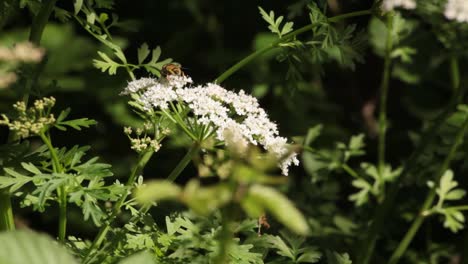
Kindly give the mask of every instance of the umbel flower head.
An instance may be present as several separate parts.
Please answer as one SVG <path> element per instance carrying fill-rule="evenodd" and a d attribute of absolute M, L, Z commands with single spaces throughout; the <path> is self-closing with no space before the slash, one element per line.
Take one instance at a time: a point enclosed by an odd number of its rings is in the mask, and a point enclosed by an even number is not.
<path fill-rule="evenodd" d="M 458 22 L 468 22 L 468 1 L 466 0 L 448 0 L 445 9 L 444 14 L 446 18 L 451 20 L 455 20 Z"/>
<path fill-rule="evenodd" d="M 231 145 L 232 140 L 226 141 L 225 137 L 227 129 L 232 134 L 236 135 L 236 143 L 244 146 L 248 144 L 259 145 L 277 157 L 280 162 L 279 166 L 283 174 L 287 176 L 289 166 L 298 164 L 297 153 L 291 152 L 286 138 L 279 136 L 277 125 L 270 120 L 265 110 L 261 108 L 256 98 L 247 94 L 242 90 L 237 93 L 229 91 L 214 83 L 196 86 L 192 86 L 192 79 L 187 76 L 170 75 L 165 78 L 158 79 L 144 78 L 130 82 L 121 94 L 138 94 L 137 101 L 148 111 L 156 110 L 169 111 L 171 106 L 178 103 L 183 104 L 189 108 L 195 118 L 197 123 L 206 127 L 206 133 L 214 136 L 218 140 Z"/>
<path fill-rule="evenodd" d="M 2 119 L 0 119 L 0 125 L 8 126 L 10 130 L 17 134 L 21 138 L 26 138 L 32 135 L 36 135 L 40 133 L 49 126 L 53 124 L 56 120 L 53 114 L 50 113 L 50 109 L 54 106 L 56 101 L 54 97 L 39 99 L 35 101 L 33 106 L 28 108 L 24 102 L 20 101 L 12 105 L 17 113 L 17 117 L 13 120 L 11 120 L 5 115 L 1 115 Z"/>

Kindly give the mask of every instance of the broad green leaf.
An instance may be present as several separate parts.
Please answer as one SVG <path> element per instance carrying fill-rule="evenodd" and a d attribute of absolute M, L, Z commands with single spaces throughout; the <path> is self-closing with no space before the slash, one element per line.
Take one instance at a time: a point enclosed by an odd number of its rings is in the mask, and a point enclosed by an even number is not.
<path fill-rule="evenodd" d="M 308 225 L 304 217 L 300 211 L 296 208 L 292 202 L 288 200 L 285 196 L 278 192 L 273 188 L 259 185 L 253 185 L 249 190 L 247 196 L 254 201 L 260 206 L 264 207 L 266 211 L 272 214 L 277 220 L 296 233 L 302 235 L 307 235 L 309 231 Z"/>
<path fill-rule="evenodd" d="M 28 230 L 21 230 L 17 231 L 13 231 L 0 233 L 0 259 L 0 264 L 61 264 L 72 264 L 79 263 L 67 252 L 66 248 L 61 246 L 53 239 L 48 236 Z"/>
<path fill-rule="evenodd" d="M 201 215 L 207 215 L 212 212 L 218 209 L 228 203 L 232 199 L 232 195 L 231 191 L 227 185 L 221 184 L 211 187 L 200 187 L 200 183 L 196 180 L 192 180 L 185 187 L 181 196 L 181 200 L 189 207 L 197 213 Z"/>
<path fill-rule="evenodd" d="M 156 180 L 149 182 L 145 185 L 138 188 L 135 193 L 135 196 L 138 201 L 143 204 L 155 202 L 163 200 L 176 199 L 180 196 L 181 192 L 181 188 L 175 184 L 169 181 L 161 180 Z"/>
<path fill-rule="evenodd" d="M 74 5 L 74 14 L 77 15 L 80 11 L 82 7 L 83 3 L 83 0 L 75 0 Z"/>

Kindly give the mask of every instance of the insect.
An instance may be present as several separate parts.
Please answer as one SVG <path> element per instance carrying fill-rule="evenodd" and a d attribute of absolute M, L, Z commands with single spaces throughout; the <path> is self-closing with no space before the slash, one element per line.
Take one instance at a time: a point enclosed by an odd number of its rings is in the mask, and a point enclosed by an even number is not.
<path fill-rule="evenodd" d="M 258 232 L 257 230 L 258 236 L 261 236 L 262 233 L 261 232 L 262 227 L 266 227 L 264 228 L 269 229 L 270 227 L 270 225 L 267 219 L 266 214 L 263 214 L 259 217 L 258 222 Z"/>
<path fill-rule="evenodd" d="M 175 75 L 180 76 L 185 76 L 185 75 L 180 64 L 178 63 L 167 63 L 169 64 L 165 64 L 162 68 L 162 70 L 161 72 L 163 76 Z"/>

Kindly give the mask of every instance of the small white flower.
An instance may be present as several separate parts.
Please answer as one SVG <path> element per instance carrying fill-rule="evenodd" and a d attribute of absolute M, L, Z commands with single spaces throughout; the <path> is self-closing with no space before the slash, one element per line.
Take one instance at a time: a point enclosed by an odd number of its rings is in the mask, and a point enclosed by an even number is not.
<path fill-rule="evenodd" d="M 444 14 L 446 18 L 450 20 L 454 20 L 460 22 L 468 22 L 468 1 L 466 0 L 448 0 L 446 5 L 445 8 Z"/>
<path fill-rule="evenodd" d="M 398 7 L 400 7 L 406 9 L 412 9 L 416 8 L 416 1 L 414 0 L 384 0 L 382 4 L 382 9 L 385 11 L 389 11 L 393 10 Z"/>
<path fill-rule="evenodd" d="M 121 93 L 121 95 L 125 95 L 133 93 L 135 93 L 141 90 L 157 84 L 158 83 L 156 79 L 150 78 L 143 78 L 129 82 L 126 88 Z"/>
<path fill-rule="evenodd" d="M 182 75 L 168 75 L 166 78 L 167 81 L 169 86 L 177 88 L 181 88 L 189 84 L 193 83 L 192 79 L 188 76 Z M 162 80 L 164 80 L 163 78 Z"/>

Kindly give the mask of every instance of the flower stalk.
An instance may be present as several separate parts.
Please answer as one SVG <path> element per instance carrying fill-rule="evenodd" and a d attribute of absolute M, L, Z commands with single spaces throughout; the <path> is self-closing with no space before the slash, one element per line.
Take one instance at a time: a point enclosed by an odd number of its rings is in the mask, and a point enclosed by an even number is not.
<path fill-rule="evenodd" d="M 400 259 L 403 255 L 422 224 L 426 216 L 424 213 L 431 207 L 433 203 L 436 196 L 436 189 L 432 188 L 427 195 L 425 200 L 420 210 L 420 214 L 418 215 L 393 253 L 388 263 L 390 264 L 394 264 L 398 263 Z M 449 168 L 450 164 L 454 157 L 458 148 L 463 141 L 466 131 L 468 128 L 468 117 L 466 117 L 465 121 L 459 130 L 447 156 L 440 167 L 435 178 L 435 182 L 438 182 L 445 171 Z M 452 58 L 451 64 L 452 80 L 452 84 L 454 85 L 454 89 L 461 90 L 459 86 L 459 72 L 458 63 L 456 59 Z M 459 99 L 458 97 L 454 100 L 458 101 L 462 97 L 461 95 Z"/>
<path fill-rule="evenodd" d="M 457 60 L 454 56 L 451 59 L 450 75 L 452 79 L 452 85 L 458 85 L 458 87 L 454 86 L 452 88 L 457 92 L 453 94 L 451 100 L 443 112 L 435 118 L 432 125 L 423 136 L 421 141 L 408 159 L 403 168 L 400 178 L 403 179 L 413 171 L 417 163 L 417 159 L 425 152 L 427 148 L 434 139 L 437 133 L 440 129 L 443 123 L 454 110 L 464 95 L 464 90 L 456 80 L 460 80 L 460 73 Z M 389 213 L 392 209 L 399 191 L 400 184 L 396 182 L 391 185 L 383 203 L 375 210 L 372 223 L 367 234 L 364 239 L 359 249 L 358 259 L 358 263 L 368 264 L 372 257 L 378 236 L 383 228 Z"/>
<path fill-rule="evenodd" d="M 379 120 L 378 143 L 378 163 L 379 175 L 383 175 L 384 168 L 385 164 L 385 142 L 387 127 L 387 101 L 392 61 L 391 57 L 391 53 L 393 48 L 393 19 L 394 15 L 391 11 L 387 16 L 387 35 L 383 74 L 380 89 L 380 97 Z"/>
<path fill-rule="evenodd" d="M 194 143 L 189 149 L 183 158 L 179 162 L 177 165 L 169 175 L 167 178 L 167 180 L 172 182 L 176 180 L 181 173 L 187 166 L 193 158 L 198 152 L 199 148 L 199 144 L 198 143 Z"/>
<path fill-rule="evenodd" d="M 58 195 L 59 213 L 59 218 L 58 237 L 61 242 L 64 242 L 66 237 L 67 213 L 67 192 L 64 186 L 59 187 L 57 194 Z M 47 133 L 47 136 L 43 131 L 39 135 L 42 140 L 47 147 L 50 153 L 52 162 L 53 172 L 58 173 L 63 172 L 63 169 L 58 158 L 56 151 L 51 142 L 50 137 Z"/>
<path fill-rule="evenodd" d="M 11 231 L 15 229 L 15 227 L 13 213 L 10 194 L 7 189 L 3 189 L 1 190 L 0 191 L 0 231 Z"/>
<path fill-rule="evenodd" d="M 280 47 L 280 44 L 287 42 L 299 35 L 306 32 L 310 31 L 315 25 L 311 24 L 300 28 L 285 35 L 285 36 L 258 50 L 249 55 L 228 69 L 223 73 L 216 78 L 214 82 L 220 84 L 228 78 L 233 74 L 255 59 L 267 52 Z M 367 9 L 369 10 L 364 10 L 352 12 L 340 15 L 335 16 L 328 19 L 329 23 L 333 23 L 349 18 L 372 14 L 372 9 Z"/>

